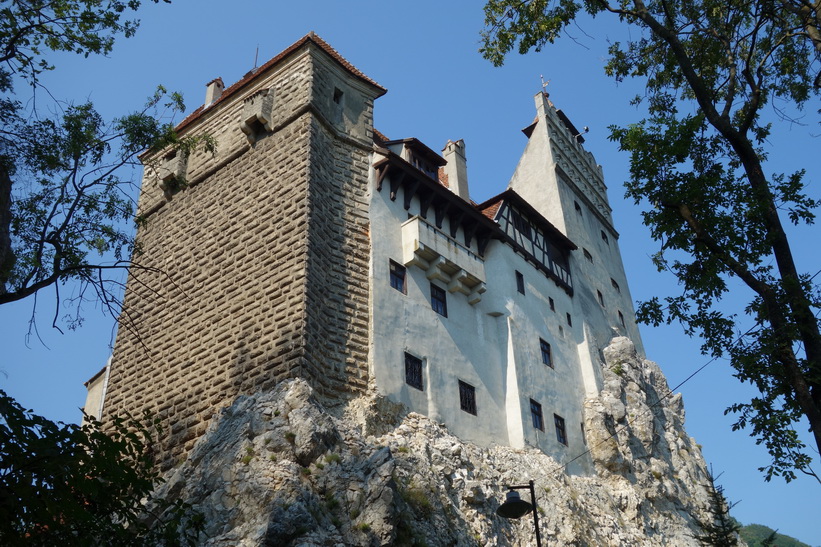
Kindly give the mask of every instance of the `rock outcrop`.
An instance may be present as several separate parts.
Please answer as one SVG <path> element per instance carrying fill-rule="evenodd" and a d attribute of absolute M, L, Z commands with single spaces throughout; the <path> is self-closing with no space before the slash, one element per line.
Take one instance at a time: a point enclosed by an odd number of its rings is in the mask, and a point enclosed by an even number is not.
<path fill-rule="evenodd" d="M 681 396 L 671 394 L 656 364 L 638 358 L 630 341 L 619 337 L 605 350 L 604 387 L 599 396 L 586 402 L 585 424 L 589 453 L 597 471 L 593 476 L 573 476 L 566 473 L 565 462 L 558 462 L 535 449 L 518 450 L 507 447 L 479 447 L 452 436 L 444 426 L 372 394 L 355 399 L 344 408 L 329 412 L 316 401 L 306 381 L 286 380 L 270 392 L 238 397 L 213 423 L 186 460 L 173 471 L 159 494 L 186 499 L 205 516 L 204 546 L 482 545 L 535 545 L 532 516 L 507 521 L 494 513 L 505 498 L 505 486 L 535 480 L 543 545 L 612 546 L 697 546 L 695 517 L 705 518 L 708 482 L 705 466 L 696 443 L 685 434 Z"/>

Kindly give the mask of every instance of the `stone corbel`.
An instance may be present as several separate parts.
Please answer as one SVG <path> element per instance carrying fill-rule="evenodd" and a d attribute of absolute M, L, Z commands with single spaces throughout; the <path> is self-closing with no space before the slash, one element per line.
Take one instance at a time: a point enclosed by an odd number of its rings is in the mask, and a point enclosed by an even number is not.
<path fill-rule="evenodd" d="M 184 183 L 187 164 L 188 156 L 179 151 L 173 151 L 164 156 L 160 164 L 157 169 L 157 173 L 159 180 L 159 187 L 167 194 L 173 193 L 181 188 Z"/>
<path fill-rule="evenodd" d="M 429 268 L 426 273 L 426 276 L 430 281 L 435 279 L 447 284 L 451 283 L 451 276 L 442 271 L 441 266 L 447 263 L 446 257 L 440 256 L 429 262 Z"/>
<path fill-rule="evenodd" d="M 474 287 L 472 292 L 467 296 L 468 303 L 471 305 L 474 305 L 481 301 L 482 297 L 481 296 L 486 290 L 486 282 L 481 282 L 476 286 Z"/>
<path fill-rule="evenodd" d="M 259 90 L 245 99 L 243 106 L 242 118 L 240 125 L 241 129 L 251 143 L 256 141 L 263 136 L 263 134 L 273 130 L 273 123 L 274 91 L 272 88 Z"/>

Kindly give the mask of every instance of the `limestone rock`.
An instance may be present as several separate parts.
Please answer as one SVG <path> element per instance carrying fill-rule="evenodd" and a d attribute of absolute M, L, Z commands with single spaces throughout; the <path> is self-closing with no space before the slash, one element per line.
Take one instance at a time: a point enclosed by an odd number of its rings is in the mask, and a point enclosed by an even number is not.
<path fill-rule="evenodd" d="M 217 417 L 186 460 L 174 471 L 158 493 L 187 500 L 206 517 L 206 528 L 200 544 L 210 546 L 487 545 L 535 545 L 531 515 L 513 522 L 494 514 L 506 495 L 503 486 L 535 480 L 544 545 L 611 546 L 696 546 L 694 515 L 703 519 L 707 505 L 706 469 L 698 448 L 683 430 L 684 415 L 680 396 L 671 395 L 656 364 L 639 359 L 628 339 L 616 339 L 605 352 L 605 387 L 598 396 L 585 402 L 585 428 L 596 475 L 567 475 L 563 464 L 534 449 L 517 450 L 509 447 L 481 448 L 450 435 L 445 427 L 372 394 L 349 403 L 346 411 L 327 412 L 314 398 L 307 383 L 298 379 L 281 382 L 273 391 L 238 398 Z"/>

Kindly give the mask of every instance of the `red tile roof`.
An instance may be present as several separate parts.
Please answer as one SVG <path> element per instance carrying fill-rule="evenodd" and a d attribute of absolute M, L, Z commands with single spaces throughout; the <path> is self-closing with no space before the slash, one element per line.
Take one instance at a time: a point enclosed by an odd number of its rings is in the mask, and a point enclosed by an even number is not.
<path fill-rule="evenodd" d="M 387 90 L 356 68 L 326 42 L 318 36 L 315 32 L 311 31 L 300 39 L 261 66 L 250 71 L 240 80 L 224 90 L 221 96 L 209 108 L 223 101 L 250 83 L 258 75 L 277 64 L 309 42 L 314 44 L 324 51 L 333 59 L 354 76 L 375 87 L 379 90 L 377 97 L 385 94 Z M 176 128 L 179 132 L 195 121 L 205 110 L 205 105 L 202 105 L 183 120 Z"/>
<path fill-rule="evenodd" d="M 373 132 L 375 139 L 375 141 L 379 140 L 378 144 L 381 144 L 389 141 L 390 139 L 385 135 L 379 131 L 375 128 L 374 127 Z"/>
<path fill-rule="evenodd" d="M 481 205 L 477 205 L 477 209 L 479 209 L 482 214 L 491 220 L 495 220 L 496 215 L 503 201 L 502 199 L 498 199 L 496 202 L 488 204 L 487 202 Z"/>

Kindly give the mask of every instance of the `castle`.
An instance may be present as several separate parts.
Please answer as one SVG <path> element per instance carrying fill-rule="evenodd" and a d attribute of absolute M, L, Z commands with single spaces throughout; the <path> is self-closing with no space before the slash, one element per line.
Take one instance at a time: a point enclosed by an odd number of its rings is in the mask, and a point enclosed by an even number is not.
<path fill-rule="evenodd" d="M 328 402 L 374 389 L 391 400 L 446 424 L 455 435 L 481 445 L 536 446 L 560 462 L 585 451 L 583 403 L 602 389 L 602 350 L 615 334 L 628 336 L 643 354 L 601 170 L 583 144 L 583 135 L 542 91 L 535 96 L 537 118 L 524 131 L 529 140 L 508 188 L 480 205 L 469 199 L 465 143 L 448 141 L 440 155 L 415 138 L 391 139 L 373 129 L 373 102 L 387 91 L 352 65 L 312 32 L 228 88 L 218 78 L 207 85 L 206 103 L 178 125 L 181 135 L 210 134 L 217 139 L 217 153 L 148 153 L 137 214 L 145 220 L 136 237 L 143 251 L 130 273 L 114 354 L 107 369 L 89 382 L 89 398 L 105 419 L 122 412 L 149 410 L 162 419 L 167 434 L 161 448 L 167 466 L 191 449 L 217 411 L 240 394 L 270 389 L 285 378 L 302 377 Z M 578 472 L 592 471 L 592 463 L 582 458 L 573 463 Z"/>

